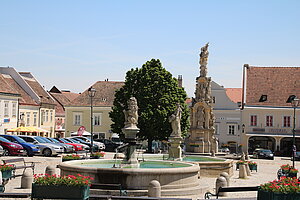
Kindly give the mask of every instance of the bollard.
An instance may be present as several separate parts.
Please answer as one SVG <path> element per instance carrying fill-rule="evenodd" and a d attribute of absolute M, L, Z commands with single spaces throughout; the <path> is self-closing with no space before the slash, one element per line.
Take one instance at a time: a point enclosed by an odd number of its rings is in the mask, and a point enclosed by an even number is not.
<path fill-rule="evenodd" d="M 239 178 L 247 178 L 247 175 L 246 168 L 245 164 L 240 164 L 239 167 Z"/>
<path fill-rule="evenodd" d="M 33 179 L 32 172 L 25 171 L 22 176 L 21 179 L 21 188 L 24 189 L 31 189 L 32 187 Z"/>
<path fill-rule="evenodd" d="M 251 176 L 251 173 L 250 168 L 248 163 L 246 164 L 245 164 L 247 176 Z"/>
<path fill-rule="evenodd" d="M 161 197 L 161 188 L 160 184 L 157 180 L 153 180 L 149 183 L 148 190 L 148 197 Z"/>
<path fill-rule="evenodd" d="M 216 183 L 216 194 L 217 194 L 220 187 L 225 187 L 227 186 L 227 182 L 225 177 L 221 176 L 217 178 Z M 219 196 L 225 196 L 228 195 L 224 192 L 221 192 L 220 191 Z"/>
<path fill-rule="evenodd" d="M 224 177 L 226 179 L 227 183 L 227 188 L 230 184 L 230 178 L 228 173 L 226 172 L 222 172 L 220 175 L 220 177 Z"/>
<path fill-rule="evenodd" d="M 55 174 L 56 172 L 56 167 L 51 165 L 49 165 L 46 167 L 45 174 L 51 175 L 51 176 Z"/>

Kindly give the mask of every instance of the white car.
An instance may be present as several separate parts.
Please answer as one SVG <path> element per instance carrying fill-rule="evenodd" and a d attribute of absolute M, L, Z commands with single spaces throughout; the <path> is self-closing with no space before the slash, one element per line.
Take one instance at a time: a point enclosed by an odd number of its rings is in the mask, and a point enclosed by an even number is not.
<path fill-rule="evenodd" d="M 96 144 L 98 146 L 99 150 L 104 150 L 105 148 L 105 147 L 104 143 L 95 141 L 93 141 L 93 144 Z M 72 138 L 78 138 L 85 141 L 86 142 L 91 143 L 91 139 L 83 136 L 75 136 Z"/>

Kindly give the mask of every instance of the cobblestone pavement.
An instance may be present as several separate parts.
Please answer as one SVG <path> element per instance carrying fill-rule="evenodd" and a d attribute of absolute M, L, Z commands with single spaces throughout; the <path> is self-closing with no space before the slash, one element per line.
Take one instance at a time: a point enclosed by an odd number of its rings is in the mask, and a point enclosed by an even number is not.
<path fill-rule="evenodd" d="M 277 175 L 277 171 L 282 164 L 288 164 L 286 163 L 292 164 L 289 158 L 281 157 L 275 157 L 275 160 L 253 159 L 252 160 L 258 163 L 258 172 L 252 172 L 250 177 L 243 179 L 238 178 L 239 173 L 235 168 L 234 164 L 234 173 L 230 180 L 230 186 L 257 186 L 263 183 L 276 179 Z M 37 162 L 36 165 L 35 173 L 39 174 L 40 173 L 45 173 L 46 166 L 53 165 L 58 165 L 61 161 L 61 156 L 55 157 L 41 157 L 37 156 L 35 157 L 24 157 L 28 161 L 32 161 Z M 20 189 L 21 183 L 21 177 L 17 177 L 17 178 L 10 180 L 6 187 L 5 192 L 11 192 L 20 193 L 25 192 L 30 193 L 31 189 Z M 222 197 L 222 199 L 228 198 L 233 199 L 239 198 L 253 200 L 257 196 L 257 192 L 237 192 L 235 193 L 228 193 L 226 197 Z M 215 193 L 215 182 L 217 177 L 207 177 L 201 176 L 200 183 L 204 185 L 209 187 L 209 192 Z M 108 153 L 104 156 L 107 158 L 113 158 L 113 153 Z M 296 160 L 295 164 L 296 168 L 300 168 L 300 162 Z M 198 198 L 203 200 L 204 195 Z M 7 157 L 1 157 L 0 159 L 4 159 Z M 57 174 L 59 174 L 59 169 L 57 169 Z"/>

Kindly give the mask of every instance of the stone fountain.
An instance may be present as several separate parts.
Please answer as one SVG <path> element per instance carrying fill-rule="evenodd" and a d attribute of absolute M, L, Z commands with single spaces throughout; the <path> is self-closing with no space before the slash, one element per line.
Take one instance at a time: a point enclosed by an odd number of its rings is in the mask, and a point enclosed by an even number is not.
<path fill-rule="evenodd" d="M 127 191 L 128 195 L 133 196 L 146 196 L 148 193 L 148 187 L 150 182 L 154 180 L 158 181 L 161 186 L 161 195 L 171 197 L 180 197 L 193 196 L 198 197 L 206 191 L 207 186 L 200 185 L 199 176 L 200 166 L 194 164 L 175 161 L 144 161 L 139 164 L 136 154 L 137 141 L 136 134 L 140 131 L 137 126 L 138 118 L 138 108 L 136 99 L 132 96 L 128 101 L 128 109 L 124 111 L 125 117 L 125 125 L 122 130 L 125 135 L 126 140 L 125 151 L 125 160 L 118 160 L 121 167 L 117 168 L 113 167 L 115 160 L 102 159 L 96 160 L 83 160 L 69 161 L 62 163 L 58 166 L 61 170 L 61 175 L 67 175 L 71 174 L 75 175 L 79 173 L 86 176 L 90 176 L 94 178 L 93 183 L 104 184 L 121 184 L 122 188 Z M 171 137 L 174 142 L 174 148 L 172 149 L 179 157 L 181 154 L 181 150 L 175 144 L 180 138 L 177 133 L 174 132 Z M 116 191 L 93 189 L 90 193 L 97 194 L 104 194 L 119 195 Z M 178 127 L 178 120 L 176 125 Z"/>

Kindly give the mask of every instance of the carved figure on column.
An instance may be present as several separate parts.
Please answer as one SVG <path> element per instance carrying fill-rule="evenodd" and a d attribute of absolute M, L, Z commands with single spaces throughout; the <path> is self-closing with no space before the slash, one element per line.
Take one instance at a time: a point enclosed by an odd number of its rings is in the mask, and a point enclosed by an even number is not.
<path fill-rule="evenodd" d="M 176 109 L 174 113 L 169 117 L 169 122 L 171 122 L 172 131 L 171 136 L 177 137 L 181 137 L 181 125 L 180 125 L 182 113 L 182 109 L 180 104 L 178 102 L 176 108 Z"/>
<path fill-rule="evenodd" d="M 137 128 L 138 120 L 138 108 L 137 101 L 135 97 L 131 97 L 127 102 L 128 108 L 128 110 L 124 111 L 125 117 L 125 128 L 131 127 L 132 128 Z"/>
<path fill-rule="evenodd" d="M 208 58 L 209 54 L 208 49 L 209 43 L 208 43 L 203 47 L 201 48 L 200 59 L 200 65 L 207 65 Z"/>
<path fill-rule="evenodd" d="M 214 125 L 215 121 L 215 116 L 213 112 L 212 111 L 211 109 L 210 116 L 209 125 L 211 129 L 215 129 Z"/>
<path fill-rule="evenodd" d="M 200 107 L 199 107 L 197 111 L 198 123 L 197 128 L 205 128 L 205 115 L 204 108 Z"/>
<path fill-rule="evenodd" d="M 205 96 L 205 100 L 209 102 L 211 102 L 211 82 L 209 81 L 208 83 L 207 81 L 207 85 L 205 89 L 206 89 Z"/>

